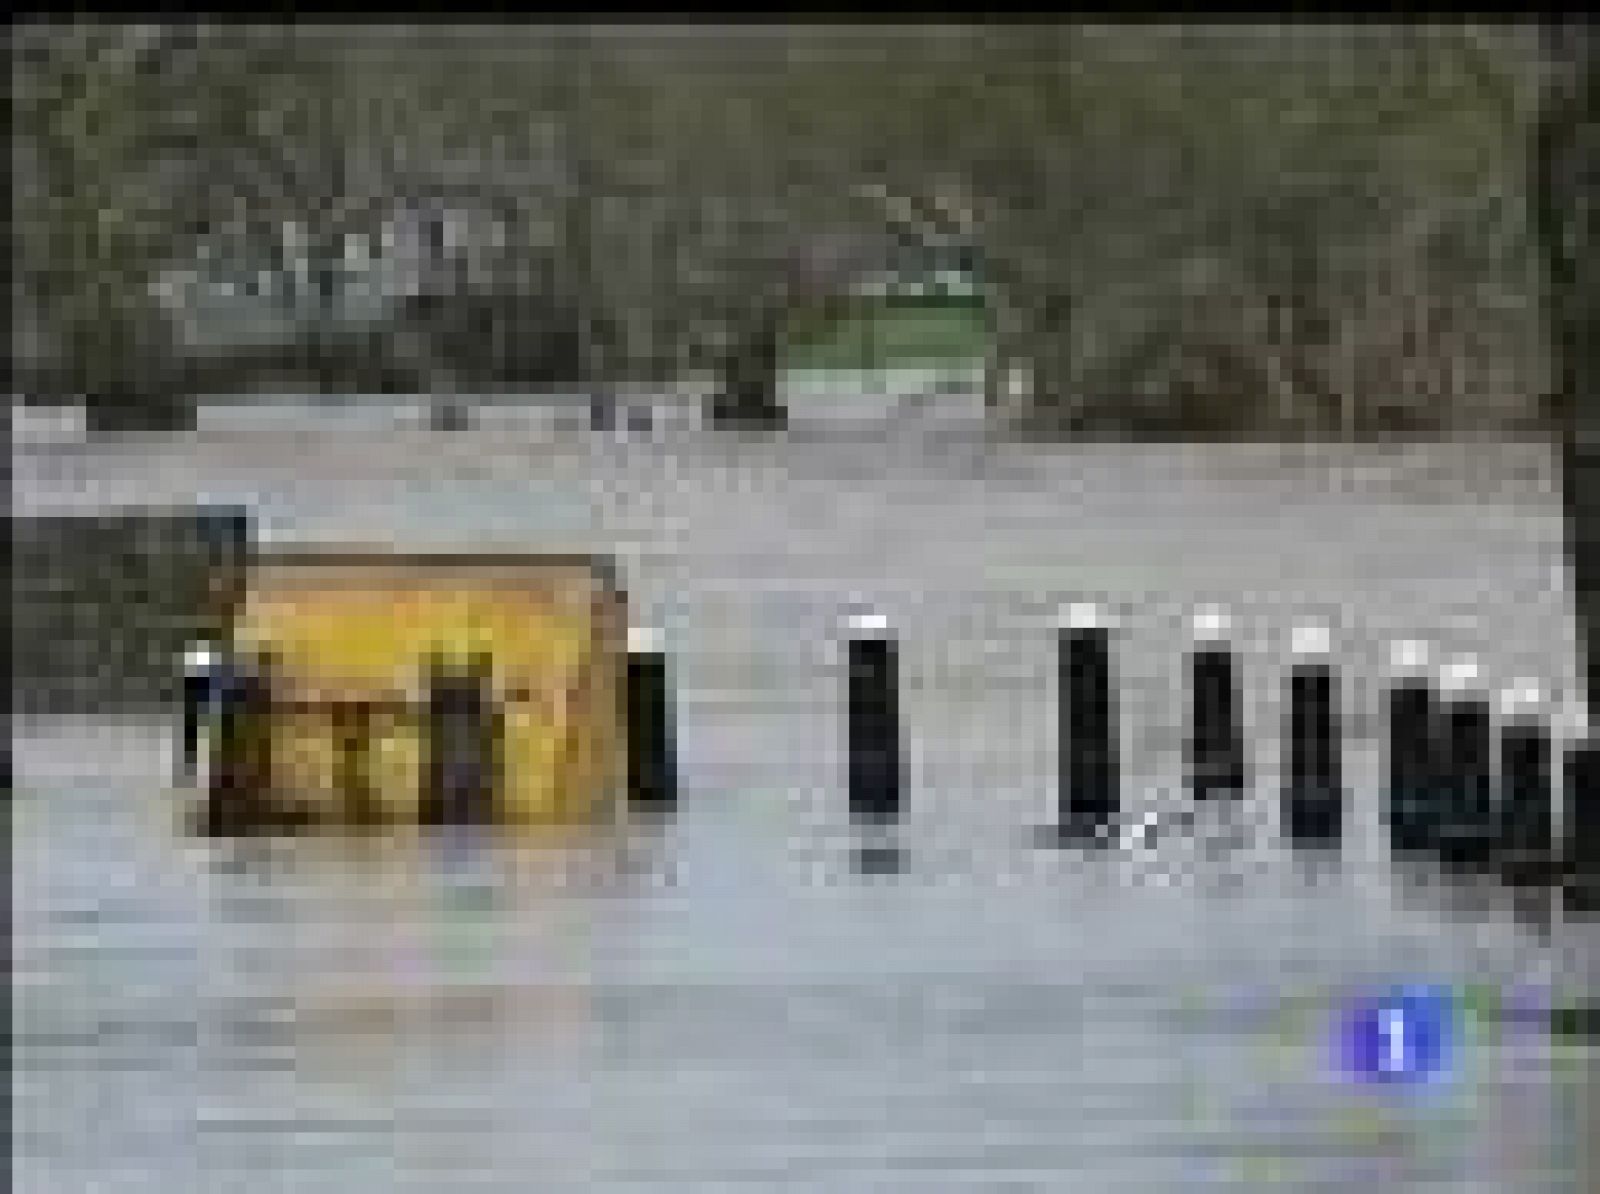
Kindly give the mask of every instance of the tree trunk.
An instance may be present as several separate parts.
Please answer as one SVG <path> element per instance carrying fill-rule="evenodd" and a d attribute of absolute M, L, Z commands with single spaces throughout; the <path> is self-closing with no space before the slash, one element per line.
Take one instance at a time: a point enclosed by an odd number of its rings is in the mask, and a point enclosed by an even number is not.
<path fill-rule="evenodd" d="M 1031 436 L 1047 439 L 1076 438 L 1083 430 L 1081 396 L 1074 391 L 1070 345 L 1055 335 L 1045 334 L 1034 338 L 1031 348 L 1020 362 L 1024 370 L 1023 393 L 1018 400 L 1024 412 L 1021 422 Z"/>
<path fill-rule="evenodd" d="M 1013 392 L 1013 374 L 1022 357 L 1020 320 L 998 293 L 992 293 L 987 305 L 988 339 L 985 356 L 983 384 L 985 414 L 996 425 L 1014 419 L 1018 412 L 1017 396 Z"/>
<path fill-rule="evenodd" d="M 777 429 L 786 423 L 787 413 L 778 396 L 778 380 L 781 334 L 781 315 L 770 310 L 761 313 L 737 333 L 735 343 L 724 363 L 721 384 L 710 401 L 709 416 L 712 425 L 758 429 Z"/>

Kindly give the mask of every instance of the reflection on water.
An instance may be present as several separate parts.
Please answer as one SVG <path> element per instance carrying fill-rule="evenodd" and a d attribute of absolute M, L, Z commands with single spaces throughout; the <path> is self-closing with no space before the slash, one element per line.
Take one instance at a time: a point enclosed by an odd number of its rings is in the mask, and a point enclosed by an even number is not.
<path fill-rule="evenodd" d="M 17 840 L 18 1169 L 23 1189 L 275 1190 L 1138 1189 L 1347 1189 L 1576 1190 L 1583 1057 L 1551 1041 L 1540 1010 L 1569 987 L 1564 964 L 1592 943 L 1580 925 L 1520 923 L 1488 894 L 1390 886 L 1362 853 L 1290 857 L 1263 839 L 1204 849 L 1169 835 L 1165 882 L 1121 848 L 1035 850 L 1020 824 L 953 867 L 931 827 L 910 820 L 893 843 L 853 837 L 835 793 L 763 811 L 758 791 L 700 791 L 676 821 L 559 844 L 515 844 L 485 831 L 199 845 L 178 840 L 159 809 L 159 750 L 119 757 L 137 779 L 59 773 L 23 786 Z M 1332 1063 L 1327 1034 L 1343 1002 L 1378 984 L 1439 982 L 1456 999 L 1464 1035 L 1448 1078 L 1421 1091 L 1364 1085 Z"/>

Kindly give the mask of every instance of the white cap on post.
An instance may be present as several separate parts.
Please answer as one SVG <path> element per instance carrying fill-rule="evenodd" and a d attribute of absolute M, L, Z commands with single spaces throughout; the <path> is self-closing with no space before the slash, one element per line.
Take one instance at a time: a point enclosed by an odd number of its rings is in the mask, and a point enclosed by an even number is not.
<path fill-rule="evenodd" d="M 1453 660 L 1440 670 L 1440 685 L 1444 691 L 1458 695 L 1480 684 L 1481 680 L 1481 670 L 1477 659 L 1472 656 L 1464 656 Z"/>
<path fill-rule="evenodd" d="M 1401 640 L 1392 646 L 1390 656 L 1392 668 L 1398 672 L 1409 675 L 1417 675 L 1426 670 L 1432 653 L 1429 643 L 1419 640 Z"/>
<path fill-rule="evenodd" d="M 1114 621 L 1109 611 L 1096 603 L 1088 602 L 1073 602 L 1058 610 L 1057 621 L 1059 628 L 1074 630 L 1109 629 L 1113 626 Z"/>
<path fill-rule="evenodd" d="M 660 629 L 652 627 L 634 627 L 629 629 L 628 640 L 628 650 L 630 654 L 649 654 L 660 653 L 664 647 L 664 635 Z"/>
<path fill-rule="evenodd" d="M 184 655 L 184 669 L 190 675 L 209 671 L 217 665 L 219 655 L 210 645 L 203 643 L 194 643 L 187 648 Z"/>
<path fill-rule="evenodd" d="M 1499 707 L 1501 714 L 1508 717 L 1513 717 L 1534 712 L 1544 702 L 1544 695 L 1541 688 L 1536 682 L 1526 679 L 1517 679 L 1500 694 Z"/>
<path fill-rule="evenodd" d="M 1331 632 L 1328 627 L 1319 623 L 1305 623 L 1295 627 L 1291 634 L 1291 652 L 1298 656 L 1321 656 L 1329 654 L 1332 648 Z"/>
<path fill-rule="evenodd" d="M 1199 607 L 1192 619 L 1192 630 L 1195 638 L 1204 641 L 1216 641 L 1227 637 L 1231 627 L 1231 619 L 1226 610 L 1216 604 Z"/>
<path fill-rule="evenodd" d="M 852 615 L 849 620 L 850 630 L 854 633 L 862 635 L 886 635 L 889 631 L 889 622 L 887 616 L 879 612 L 869 610 Z"/>

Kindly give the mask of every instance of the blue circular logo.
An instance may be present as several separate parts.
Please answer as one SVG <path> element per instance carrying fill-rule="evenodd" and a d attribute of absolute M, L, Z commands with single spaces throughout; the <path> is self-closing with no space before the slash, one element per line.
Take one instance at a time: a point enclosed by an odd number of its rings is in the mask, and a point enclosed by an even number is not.
<path fill-rule="evenodd" d="M 1455 1042 L 1455 1003 L 1447 989 L 1412 985 L 1358 998 L 1345 1008 L 1337 1034 L 1338 1059 L 1341 1069 L 1362 1081 L 1386 1084 L 1403 1084 L 1429 1081 L 1447 1072 Z"/>

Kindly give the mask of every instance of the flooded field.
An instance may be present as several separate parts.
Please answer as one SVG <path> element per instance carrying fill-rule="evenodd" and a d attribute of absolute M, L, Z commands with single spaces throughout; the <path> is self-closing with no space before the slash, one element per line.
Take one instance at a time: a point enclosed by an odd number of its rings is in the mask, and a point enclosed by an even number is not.
<path fill-rule="evenodd" d="M 1573 688 L 1570 616 L 1549 463 L 1534 449 L 1479 444 L 1408 454 L 1157 447 L 1031 448 L 986 443 L 956 425 L 898 432 L 868 420 L 800 426 L 783 440 L 744 442 L 668 427 L 600 439 L 558 427 L 506 426 L 447 437 L 348 423 L 315 431 L 224 426 L 178 441 L 45 451 L 13 459 L 13 501 L 21 514 L 198 500 L 252 503 L 271 538 L 603 551 L 617 556 L 637 619 L 665 630 L 680 702 L 683 807 L 673 824 L 553 851 L 460 834 L 364 843 L 195 844 L 174 833 L 170 727 L 152 719 L 52 718 L 13 730 L 17 1172 L 21 1190 L 1293 1190 L 1579 1191 L 1592 1176 L 1593 1052 L 1547 1035 L 1533 1011 L 1595 989 L 1596 931 L 1554 907 L 1400 871 L 1377 824 L 1377 694 L 1389 642 L 1416 634 L 1479 657 L 1491 683 L 1530 677 L 1563 702 Z M 1236 613 L 1254 783 L 1235 834 L 1214 825 L 1099 856 L 1034 849 L 1028 831 L 1052 816 L 1056 757 L 1051 621 L 1060 602 L 1089 597 L 1121 614 L 1118 666 L 1134 813 L 1175 793 L 1183 750 L 1185 616 L 1204 601 Z M 861 602 L 885 611 L 900 634 L 911 780 L 901 874 L 860 875 L 843 798 L 840 620 Z M 1275 790 L 1281 686 L 1291 626 L 1308 615 L 1332 626 L 1350 726 L 1351 829 L 1342 857 L 1314 867 L 1279 844 Z M 1449 989 L 1462 1029 L 1448 1072 L 1425 1089 L 1365 1085 L 1340 1072 L 1329 1038 L 1339 1011 L 1356 992 L 1394 982 Z"/>

